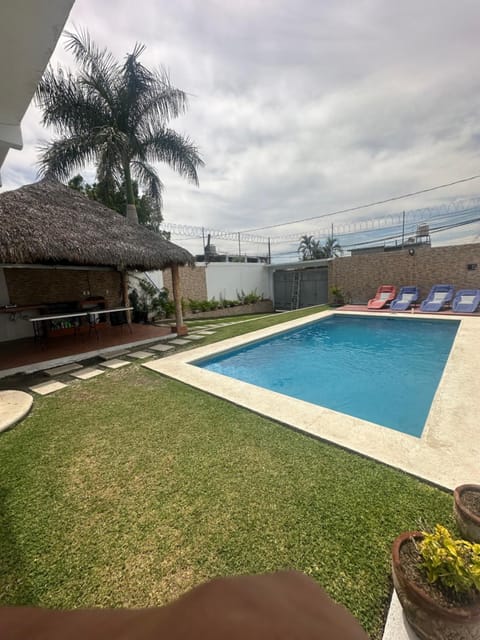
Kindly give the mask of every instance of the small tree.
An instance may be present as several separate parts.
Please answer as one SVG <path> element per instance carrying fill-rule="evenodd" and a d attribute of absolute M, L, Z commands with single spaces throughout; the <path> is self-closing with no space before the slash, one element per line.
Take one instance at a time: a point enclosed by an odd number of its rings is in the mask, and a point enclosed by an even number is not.
<path fill-rule="evenodd" d="M 91 199 L 99 202 L 125 216 L 126 208 L 126 194 L 124 184 L 120 189 L 115 184 L 110 186 L 100 183 L 95 183 L 91 184 L 87 183 L 81 175 L 78 174 L 68 181 L 68 186 L 82 193 Z M 139 223 L 154 231 L 159 231 L 159 226 L 163 219 L 161 212 L 156 204 L 148 196 L 144 195 L 140 196 L 137 182 L 132 182 L 138 218 Z M 168 232 L 161 232 L 165 236 Z"/>

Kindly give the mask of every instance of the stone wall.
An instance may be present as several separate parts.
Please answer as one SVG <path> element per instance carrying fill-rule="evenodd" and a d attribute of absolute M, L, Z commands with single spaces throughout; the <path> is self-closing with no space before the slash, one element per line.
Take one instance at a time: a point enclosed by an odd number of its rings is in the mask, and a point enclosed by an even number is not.
<path fill-rule="evenodd" d="M 113 270 L 108 270 L 38 269 L 5 268 L 4 272 L 9 298 L 11 304 L 24 305 L 73 301 L 79 301 L 92 296 L 104 297 L 108 307 L 117 307 L 122 300 L 121 274 Z"/>
<path fill-rule="evenodd" d="M 180 267 L 179 272 L 182 291 L 181 294 L 184 299 L 207 300 L 207 292 L 205 267 L 197 266 L 193 268 L 187 266 L 185 267 Z M 172 280 L 170 268 L 163 271 L 163 285 L 168 289 L 170 299 L 173 299 Z"/>
<path fill-rule="evenodd" d="M 336 258 L 329 263 L 329 287 L 338 286 L 345 293 L 347 300 L 353 303 L 364 303 L 373 297 L 378 287 L 383 284 L 392 284 L 398 287 L 416 284 L 420 290 L 420 299 L 425 298 L 432 286 L 441 283 L 454 285 L 456 290 L 464 288 L 480 288 L 480 243 L 474 244 L 431 248 L 427 247 L 415 247 L 415 254 L 410 256 L 407 249 L 403 250 Z M 468 270 L 467 264 L 478 264 L 476 270 Z"/>

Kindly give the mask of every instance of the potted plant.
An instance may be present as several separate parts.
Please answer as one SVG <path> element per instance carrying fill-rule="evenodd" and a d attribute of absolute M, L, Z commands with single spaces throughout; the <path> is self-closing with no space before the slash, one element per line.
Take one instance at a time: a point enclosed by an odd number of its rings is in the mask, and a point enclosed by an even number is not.
<path fill-rule="evenodd" d="M 454 511 L 458 526 L 461 533 L 464 538 L 473 542 L 480 543 L 480 485 L 470 484 L 465 484 L 457 487 L 454 491 Z"/>
<path fill-rule="evenodd" d="M 392 547 L 392 570 L 394 586 L 408 621 L 421 640 L 480 640 L 480 545 L 463 540 L 455 540 L 446 528 L 437 524 L 433 533 L 421 532 L 406 532 L 397 537 Z"/>
<path fill-rule="evenodd" d="M 335 285 L 330 288 L 331 297 L 332 295 L 333 299 L 333 305 L 331 306 L 343 306 L 345 303 L 345 297 L 343 292 L 341 288 Z"/>

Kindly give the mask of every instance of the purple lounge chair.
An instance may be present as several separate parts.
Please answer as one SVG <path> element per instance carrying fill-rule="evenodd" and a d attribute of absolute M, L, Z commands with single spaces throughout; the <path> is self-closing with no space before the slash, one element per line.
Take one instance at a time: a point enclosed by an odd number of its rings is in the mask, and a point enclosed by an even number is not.
<path fill-rule="evenodd" d="M 396 311 L 403 311 L 408 309 L 413 303 L 417 301 L 419 294 L 418 288 L 415 286 L 406 286 L 401 288 L 397 297 L 397 298 L 392 301 L 390 305 L 390 309 Z"/>
<path fill-rule="evenodd" d="M 464 289 L 457 292 L 453 301 L 452 306 L 453 311 L 459 313 L 465 312 L 470 313 L 474 313 L 480 304 L 480 289 Z"/>
<path fill-rule="evenodd" d="M 453 297 L 454 291 L 453 285 L 445 284 L 439 284 L 432 287 L 426 299 L 420 304 L 420 310 L 426 312 L 437 312 L 441 310 L 443 306 L 451 301 Z"/>

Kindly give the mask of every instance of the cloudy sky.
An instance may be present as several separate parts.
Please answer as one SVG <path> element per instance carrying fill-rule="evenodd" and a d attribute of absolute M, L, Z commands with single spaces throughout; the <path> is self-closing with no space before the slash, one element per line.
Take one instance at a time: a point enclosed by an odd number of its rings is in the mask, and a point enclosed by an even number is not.
<path fill-rule="evenodd" d="M 197 144 L 207 165 L 200 172 L 200 189 L 189 184 L 165 166 L 158 167 L 165 186 L 164 215 L 166 222 L 233 231 L 248 230 L 312 217 L 416 191 L 480 174 L 480 76 L 478 72 L 480 8 L 479 0 L 328 0 L 244 0 L 237 2 L 214 0 L 103 0 L 76 0 L 66 28 L 87 27 L 93 38 L 121 58 L 139 41 L 148 46 L 141 59 L 146 66 L 163 65 L 168 69 L 173 83 L 190 94 L 189 112 L 170 126 L 190 136 Z M 480 178 L 402 200 L 326 218 L 253 232 L 273 239 L 272 251 L 277 254 L 295 250 L 295 244 L 279 244 L 275 238 L 313 233 L 321 237 L 332 223 L 340 230 L 358 231 L 360 221 L 407 211 L 428 208 L 426 219 L 438 205 L 480 197 Z M 41 126 L 39 113 L 32 105 L 23 120 L 24 148 L 21 152 L 10 151 L 2 171 L 4 189 L 10 189 L 35 180 L 38 144 L 53 135 Z M 480 241 L 480 222 L 435 235 L 433 244 Z M 51 62 L 72 65 L 61 39 Z M 188 240 L 174 235 L 174 240 L 199 253 L 202 240 Z M 234 251 L 231 241 L 215 239 L 219 250 Z M 251 243 L 241 248 L 251 254 L 265 249 Z M 335 232 L 345 245 L 353 239 Z M 444 216 L 441 220 L 451 222 L 455 214 Z M 93 168 L 82 172 L 93 179 Z"/>

